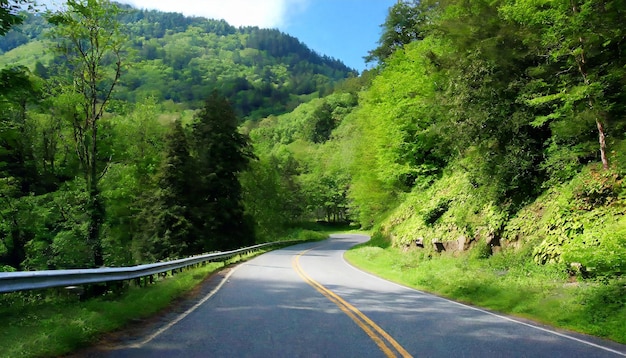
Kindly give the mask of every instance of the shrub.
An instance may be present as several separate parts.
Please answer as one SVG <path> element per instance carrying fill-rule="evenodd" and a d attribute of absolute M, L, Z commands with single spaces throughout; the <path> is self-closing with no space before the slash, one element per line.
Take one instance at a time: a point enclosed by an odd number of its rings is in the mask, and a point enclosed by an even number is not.
<path fill-rule="evenodd" d="M 591 210 L 596 207 L 610 204 L 618 197 L 622 190 L 623 186 L 623 182 L 620 176 L 614 170 L 603 170 L 596 167 L 592 167 L 586 172 L 574 181 L 574 188 L 573 190 L 574 198 L 580 210 Z"/>
<path fill-rule="evenodd" d="M 431 226 L 449 210 L 450 204 L 453 200 L 441 198 L 437 204 L 432 208 L 426 211 L 423 215 L 423 219 L 426 225 Z"/>
<path fill-rule="evenodd" d="M 598 277 L 609 277 L 620 276 L 626 273 L 626 219 L 621 221 L 606 228 L 605 230 L 579 235 L 568 241 L 563 245 L 562 261 L 568 266 L 573 263 L 581 263 L 588 275 Z"/>

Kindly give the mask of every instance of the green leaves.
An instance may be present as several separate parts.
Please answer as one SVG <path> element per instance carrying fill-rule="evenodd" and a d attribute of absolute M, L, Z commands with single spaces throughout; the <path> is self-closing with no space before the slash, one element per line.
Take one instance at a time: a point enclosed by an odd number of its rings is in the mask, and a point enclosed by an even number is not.
<path fill-rule="evenodd" d="M 233 109 L 225 98 L 214 92 L 206 101 L 204 107 L 197 113 L 191 126 L 191 152 L 193 159 L 193 171 L 194 185 L 190 189 L 192 199 L 190 206 L 193 213 L 194 228 L 199 239 L 199 249 L 206 251 L 218 249 L 223 250 L 236 247 L 242 247 L 254 240 L 249 223 L 244 216 L 241 185 L 238 178 L 239 174 L 248 168 L 248 163 L 254 156 L 247 137 L 238 131 L 238 121 Z"/>
<path fill-rule="evenodd" d="M 17 13 L 22 9 L 20 5 L 31 4 L 31 1 L 21 0 L 0 0 L 0 36 L 4 36 L 13 26 L 21 24 L 23 20 L 22 16 Z"/>

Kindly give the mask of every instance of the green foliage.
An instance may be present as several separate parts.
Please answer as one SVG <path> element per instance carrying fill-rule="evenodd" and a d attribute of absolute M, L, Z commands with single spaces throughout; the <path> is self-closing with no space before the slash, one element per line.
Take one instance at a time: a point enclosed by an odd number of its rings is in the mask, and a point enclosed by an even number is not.
<path fill-rule="evenodd" d="M 254 236 L 249 220 L 245 215 L 242 200 L 242 190 L 238 175 L 248 168 L 249 162 L 254 156 L 247 136 L 238 132 L 238 120 L 231 106 L 226 99 L 214 92 L 206 101 L 204 108 L 196 114 L 191 126 L 190 148 L 193 159 L 193 187 L 189 188 L 191 196 L 190 207 L 193 215 L 194 235 L 201 239 L 191 251 L 199 253 L 203 251 L 231 249 L 237 247 L 242 247 L 254 242 Z"/>
<path fill-rule="evenodd" d="M 260 159 L 259 163 L 254 163 L 250 172 L 244 174 L 245 204 L 257 220 L 258 231 L 271 235 L 272 227 L 279 232 L 290 223 L 313 219 L 331 222 L 341 222 L 349 220 L 350 216 L 347 194 L 350 178 L 345 160 L 348 151 L 337 148 L 340 143 L 338 131 L 357 103 L 356 95 L 349 93 L 337 93 L 321 99 L 314 99 L 297 107 L 293 112 L 277 117 L 268 117 L 250 130 L 250 136 L 254 144 L 255 152 Z"/>
<path fill-rule="evenodd" d="M 383 62 L 388 58 L 396 51 L 403 48 L 403 46 L 415 41 L 422 40 L 425 36 L 428 27 L 429 19 L 428 2 L 424 2 L 412 0 L 410 1 L 403 0 L 398 2 L 390 7 L 384 24 L 380 25 L 383 30 L 377 48 L 369 52 L 369 56 L 365 57 L 366 61 L 370 62 L 374 61 Z"/>
<path fill-rule="evenodd" d="M 577 178 L 572 182 L 573 188 L 573 199 L 579 204 L 578 209 L 583 210 L 591 210 L 597 207 L 609 205 L 619 198 L 624 186 L 622 180 L 618 174 L 612 171 L 599 171 L 592 167 L 586 170 Z"/>
<path fill-rule="evenodd" d="M 271 114 L 285 113 L 310 98 L 330 93 L 335 82 L 356 73 L 339 61 L 316 53 L 294 38 L 277 30 L 261 29 L 254 27 L 236 28 L 221 20 L 213 20 L 196 17 L 186 17 L 180 14 L 135 9 L 121 4 L 121 12 L 115 16 L 130 39 L 125 43 L 130 56 L 127 61 L 133 64 L 126 69 L 115 96 L 118 99 L 136 103 L 147 96 L 153 96 L 160 100 L 171 100 L 194 109 L 201 108 L 204 100 L 214 89 L 226 96 L 233 105 L 238 117 L 257 120 Z M 28 14 L 18 31 L 11 31 L 8 37 L 0 38 L 0 48 L 8 52 L 0 56 L 0 63 L 25 65 L 46 79 L 65 70 L 64 58 L 43 51 L 49 25 L 41 22 L 41 17 Z"/>
<path fill-rule="evenodd" d="M 595 133 L 600 139 L 600 157 L 606 170 L 608 166 L 605 139 L 606 134 L 611 132 L 604 127 L 614 118 L 620 118 L 624 106 L 615 105 L 623 96 L 623 82 L 618 79 L 624 71 L 624 62 L 620 55 L 624 30 L 617 25 L 621 18 L 618 2 L 588 0 L 571 4 L 555 3 L 540 5 L 531 1 L 517 1 L 506 4 L 501 10 L 505 17 L 523 25 L 532 33 L 525 40 L 530 49 L 539 55 L 543 55 L 549 62 L 536 66 L 531 73 L 532 79 L 526 97 L 531 99 L 531 105 L 539 105 L 543 112 L 544 122 L 549 122 L 557 138 L 571 139 L 572 129 L 580 128 L 577 142 L 590 142 L 595 139 L 591 134 Z M 591 152 L 586 152 L 588 156 L 595 155 Z"/>
<path fill-rule="evenodd" d="M 623 276 L 626 271 L 626 222 L 622 221 L 610 224 L 604 230 L 600 229 L 594 230 L 593 233 L 587 233 L 578 235 L 563 243 L 561 259 L 566 265 L 570 265 L 578 263 L 582 265 L 581 271 L 582 276 L 605 277 Z"/>
<path fill-rule="evenodd" d="M 311 119 L 306 124 L 304 131 L 304 135 L 305 139 L 315 143 L 322 143 L 330 139 L 331 132 L 337 125 L 335 118 L 333 118 L 332 108 L 330 104 L 324 101 L 314 112 Z"/>
<path fill-rule="evenodd" d="M 106 0 L 68 0 L 66 10 L 48 14 L 48 21 L 54 26 L 50 33 L 57 53 L 67 61 L 67 71 L 55 79 L 61 84 L 59 92 L 67 94 L 66 98 L 71 100 L 63 104 L 62 110 L 66 120 L 72 124 L 76 150 L 85 181 L 85 190 L 89 194 L 85 209 L 88 216 L 87 234 L 85 239 L 93 254 L 93 265 L 101 267 L 104 263 L 104 255 L 102 247 L 101 230 L 105 217 L 105 205 L 100 194 L 100 170 L 106 166 L 106 161 L 101 157 L 103 144 L 100 132 L 106 129 L 101 126 L 102 119 L 115 87 L 118 83 L 123 69 L 124 47 L 125 38 L 117 18 L 120 8 Z"/>
<path fill-rule="evenodd" d="M 19 14 L 22 5 L 27 4 L 32 7 L 32 3 L 30 1 L 22 0 L 0 0 L 0 36 L 4 36 L 13 26 L 18 25 L 22 23 L 23 19 Z"/>
<path fill-rule="evenodd" d="M 257 239 L 261 241 L 271 241 L 280 234 L 292 223 L 300 221 L 305 211 L 305 202 L 300 184 L 296 178 L 299 169 L 298 164 L 291 154 L 285 157 L 273 156 L 260 156 L 258 160 L 251 162 L 249 169 L 240 175 L 243 191 L 243 202 L 246 210 L 254 219 Z"/>
<path fill-rule="evenodd" d="M 386 235 L 393 238 L 393 245 L 398 246 L 411 245 L 414 241 L 420 239 L 425 245 L 429 245 L 433 240 L 442 241 L 453 241 L 463 237 L 467 239 L 485 243 L 487 239 L 498 237 L 502 234 L 502 229 L 507 220 L 507 213 L 500 208 L 488 197 L 474 188 L 470 180 L 470 176 L 461 171 L 445 172 L 442 177 L 425 190 L 417 188 L 404 197 L 404 201 L 388 213 L 380 225 L 382 232 Z"/>
<path fill-rule="evenodd" d="M 444 214 L 448 211 L 450 204 L 451 200 L 447 199 L 441 199 L 435 206 L 429 209 L 423 213 L 423 219 L 426 225 L 431 226 Z"/>
<path fill-rule="evenodd" d="M 545 195 L 541 196 L 534 204 L 522 210 L 507 225 L 503 235 L 508 241 L 532 248 L 534 262 L 555 265 L 563 270 L 584 277 L 603 277 L 622 276 L 624 268 L 622 264 L 625 251 L 623 236 L 624 224 L 620 214 L 623 209 L 622 185 L 614 173 L 605 171 L 599 172 L 596 166 L 586 168 L 569 183 L 554 188 Z"/>
<path fill-rule="evenodd" d="M 482 260 L 487 259 L 491 257 L 493 253 L 492 247 L 489 245 L 483 242 L 479 242 L 475 244 L 475 246 L 470 250 L 469 254 L 469 258 L 477 260 L 475 259 Z"/>
<path fill-rule="evenodd" d="M 436 39 L 425 40 L 407 45 L 403 50 L 396 51 L 387 61 L 384 69 L 379 76 L 374 79 L 369 89 L 361 95 L 359 108 L 353 113 L 354 128 L 350 135 L 354 139 L 356 148 L 350 169 L 353 179 L 349 196 L 361 216 L 359 220 L 363 226 L 370 227 L 380 214 L 392 208 L 399 196 L 415 187 L 427 188 L 441 172 L 446 161 L 445 149 L 441 145 L 441 136 L 436 124 L 442 112 L 434 104 L 437 84 L 441 79 L 436 72 L 437 65 L 430 59 L 437 54 L 444 54 L 448 49 L 446 44 Z"/>
<path fill-rule="evenodd" d="M 186 135 L 180 121 L 175 121 L 170 125 L 170 130 L 165 137 L 164 157 L 158 171 L 155 176 L 156 187 L 149 196 L 143 198 L 144 202 L 139 221 L 147 228 L 141 232 L 140 244 L 144 249 L 141 255 L 144 260 L 150 261 L 182 257 L 198 253 L 192 222 L 193 215 L 190 204 L 194 199 L 190 195 L 191 178 L 193 171 L 190 153 Z"/>

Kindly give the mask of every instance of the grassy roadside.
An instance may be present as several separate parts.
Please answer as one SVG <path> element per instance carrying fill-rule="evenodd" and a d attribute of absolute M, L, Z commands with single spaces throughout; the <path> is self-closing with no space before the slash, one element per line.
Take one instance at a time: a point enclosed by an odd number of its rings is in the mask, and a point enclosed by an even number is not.
<path fill-rule="evenodd" d="M 626 344 L 626 279 L 606 281 L 591 281 L 569 282 L 567 275 L 554 267 L 536 265 L 523 253 L 502 253 L 486 258 L 477 250 L 470 251 L 468 255 L 461 257 L 430 255 L 417 251 L 403 252 L 399 249 L 391 246 L 378 234 L 370 242 L 357 246 L 346 253 L 346 259 L 354 265 L 392 281 L 459 301 L 472 304 L 492 310 L 530 319 L 554 326 L 609 339 Z"/>
<path fill-rule="evenodd" d="M 27 357 L 58 356 L 88 345 L 96 340 L 100 334 L 118 329 L 135 319 L 147 318 L 165 308 L 175 299 L 182 296 L 202 281 L 209 275 L 223 267 L 223 263 L 211 263 L 203 267 L 186 271 L 158 282 L 157 284 L 142 288 L 133 286 L 120 296 L 110 295 L 81 302 L 75 297 L 65 295 L 59 290 L 48 290 L 35 294 L 9 294 L 1 297 L 2 305 L 0 312 L 4 322 L 0 330 L 0 346 L 4 347 L 0 355 L 4 357 Z"/>
<path fill-rule="evenodd" d="M 135 320 L 153 316 L 169 306 L 172 302 L 186 294 L 212 274 L 228 264 L 245 261 L 266 251 L 260 251 L 247 256 L 236 257 L 225 263 L 215 262 L 199 268 L 188 270 L 145 287 L 131 286 L 125 293 L 118 295 L 112 294 L 82 302 L 76 297 L 66 293 L 61 289 L 44 290 L 33 293 L 17 293 L 0 295 L 0 357 L 47 357 L 63 355 L 89 345 L 96 341 L 102 334 L 120 329 Z M 320 240 L 326 238 L 327 234 L 308 230 L 294 230 L 281 240 Z"/>

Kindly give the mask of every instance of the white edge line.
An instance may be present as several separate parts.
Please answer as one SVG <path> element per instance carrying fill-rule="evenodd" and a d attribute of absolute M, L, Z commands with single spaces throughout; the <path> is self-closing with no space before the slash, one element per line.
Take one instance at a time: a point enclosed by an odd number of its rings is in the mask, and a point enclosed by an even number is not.
<path fill-rule="evenodd" d="M 140 348 L 151 341 L 155 338 L 169 329 L 194 311 L 203 304 L 209 299 L 217 293 L 221 288 L 228 280 L 232 274 L 236 271 L 239 265 L 231 269 L 218 285 L 209 293 L 193 306 L 170 322 L 158 330 L 154 333 L 147 337 L 142 341 L 138 343 L 123 347 L 117 349 L 134 348 Z"/>
<path fill-rule="evenodd" d="M 425 292 L 391 281 L 385 279 L 368 272 L 364 271 L 349 263 L 344 256 L 345 252 L 341 255 L 342 259 L 346 265 L 359 272 L 380 280 L 387 282 L 399 287 L 426 295 L 439 298 L 463 307 L 484 313 L 501 319 L 519 324 L 558 336 L 610 352 L 622 356 L 626 356 L 626 353 L 591 342 L 564 334 L 559 332 L 534 325 L 517 320 L 491 312 L 442 297 Z M 334 237 L 338 239 L 342 237 Z"/>

